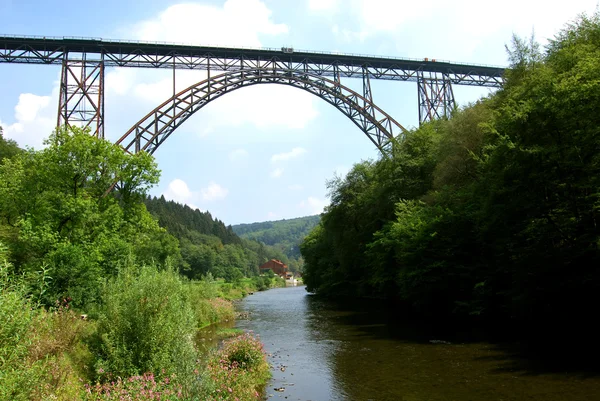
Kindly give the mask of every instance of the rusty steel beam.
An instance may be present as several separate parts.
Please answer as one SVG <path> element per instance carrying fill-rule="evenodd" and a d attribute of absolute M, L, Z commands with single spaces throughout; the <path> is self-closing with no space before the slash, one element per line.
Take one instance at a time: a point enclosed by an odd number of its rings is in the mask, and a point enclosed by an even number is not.
<path fill-rule="evenodd" d="M 256 69 L 228 72 L 212 77 L 191 86 L 171 97 L 145 116 L 117 141 L 127 152 L 133 153 L 145 151 L 151 154 L 182 124 L 196 112 L 212 101 L 228 93 L 241 88 L 258 84 L 278 84 L 292 86 L 309 92 L 330 103 L 355 123 L 384 155 L 388 154 L 391 145 L 405 132 L 405 128 L 390 116 L 374 104 L 372 100 L 342 85 L 337 81 L 304 72 L 272 69 Z"/>
<path fill-rule="evenodd" d="M 62 64 L 63 55 L 68 53 L 71 59 L 77 58 L 98 61 L 102 58 L 106 67 L 174 68 L 181 69 L 207 69 L 209 65 L 213 71 L 234 71 L 244 69 L 275 68 L 306 72 L 327 77 L 333 77 L 339 80 L 339 76 L 361 78 L 365 67 L 369 72 L 369 78 L 402 81 L 418 82 L 417 71 L 447 74 L 449 80 L 454 84 L 490 87 L 501 87 L 505 69 L 501 67 L 447 62 L 425 59 L 415 59 L 332 53 L 276 49 L 248 49 L 138 42 L 116 41 L 97 39 L 0 36 L 0 63 Z"/>
<path fill-rule="evenodd" d="M 91 134 L 104 139 L 104 65 L 102 61 L 71 60 L 65 55 L 63 60 L 58 111 L 57 126 L 78 126 L 90 129 Z"/>
<path fill-rule="evenodd" d="M 419 123 L 422 124 L 435 119 L 450 118 L 452 113 L 456 107 L 456 104 L 452 87 L 452 83 L 449 77 L 445 74 L 439 74 L 428 72 L 419 71 L 417 84 L 418 92 L 419 118 Z"/>
<path fill-rule="evenodd" d="M 104 137 L 104 67 L 173 68 L 173 86 L 175 90 L 175 69 L 194 69 L 207 70 L 209 79 L 207 96 L 221 96 L 210 87 L 215 81 L 210 79 L 212 71 L 226 72 L 222 76 L 238 79 L 246 73 L 256 71 L 269 72 L 278 76 L 283 70 L 292 77 L 304 76 L 318 78 L 321 83 L 332 83 L 331 90 L 335 93 L 342 93 L 341 77 L 363 78 L 362 114 L 376 115 L 369 80 L 374 79 L 417 82 L 420 123 L 438 118 L 449 117 L 455 106 L 452 84 L 500 88 L 503 83 L 504 68 L 500 67 L 455 63 L 425 59 L 421 60 L 387 57 L 303 51 L 288 48 L 276 49 L 248 49 L 103 40 L 91 38 L 67 38 L 0 36 L 0 63 L 61 64 L 62 68 L 58 125 L 78 125 L 90 128 L 93 134 Z M 365 133 L 370 132 L 371 120 L 363 118 L 361 128 Z M 382 147 L 381 138 L 378 134 L 371 138 L 378 147 Z M 176 93 L 173 100 L 172 117 L 176 118 Z"/>

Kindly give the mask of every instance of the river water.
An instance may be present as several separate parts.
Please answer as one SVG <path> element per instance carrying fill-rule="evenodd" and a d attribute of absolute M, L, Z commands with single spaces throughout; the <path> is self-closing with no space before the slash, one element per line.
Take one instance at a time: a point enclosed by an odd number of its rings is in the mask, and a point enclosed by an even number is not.
<path fill-rule="evenodd" d="M 424 329 L 415 324 L 403 323 L 381 304 L 370 302 L 342 306 L 324 301 L 306 293 L 305 287 L 288 287 L 256 293 L 241 301 L 238 308 L 249 313 L 249 320 L 238 320 L 237 327 L 255 332 L 263 342 L 272 366 L 273 378 L 266 389 L 266 396 L 271 400 L 325 401 L 330 400 L 418 401 L 455 400 L 542 400 L 546 401 L 581 400 L 600 400 L 600 374 L 558 370 L 543 363 L 534 363 L 517 356 L 505 346 L 483 342 L 461 342 L 453 338 L 437 337 L 434 331 Z"/>

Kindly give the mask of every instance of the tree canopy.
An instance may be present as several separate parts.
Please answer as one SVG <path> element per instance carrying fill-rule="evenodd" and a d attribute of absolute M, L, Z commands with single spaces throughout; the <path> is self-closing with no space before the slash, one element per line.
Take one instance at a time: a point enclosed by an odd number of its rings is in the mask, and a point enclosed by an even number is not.
<path fill-rule="evenodd" d="M 45 143 L 47 147 L 40 151 L 29 150 L 15 152 L 0 165 L 0 216 L 2 220 L 2 240 L 10 245 L 16 272 L 27 275 L 35 275 L 44 269 L 45 277 L 38 294 L 46 304 L 68 296 L 80 305 L 93 301 L 97 296 L 102 278 L 114 274 L 123 260 L 131 257 L 141 262 L 154 261 L 162 263 L 177 252 L 177 243 L 155 222 L 140 202 L 149 187 L 158 181 L 159 172 L 151 156 L 145 154 L 129 155 L 116 146 L 95 138 L 79 128 L 57 130 Z M 116 182 L 122 183 L 118 189 L 107 195 L 107 190 Z M 163 245 L 159 247 L 149 245 L 157 242 Z"/>
<path fill-rule="evenodd" d="M 600 289 L 600 213 L 600 14 L 582 16 L 568 26 L 543 50 L 534 42 L 515 38 L 509 49 L 510 68 L 506 73 L 504 86 L 496 93 L 456 112 L 451 119 L 431 122 L 409 132 L 390 158 L 359 163 L 346 176 L 330 183 L 332 203 L 323 215 L 320 223 L 303 242 L 301 250 L 305 260 L 305 281 L 309 290 L 325 295 L 372 296 L 397 299 L 424 316 L 452 317 L 478 317 L 482 319 L 517 322 L 528 327 L 561 324 L 574 330 L 588 327 L 586 315 L 597 300 Z"/>

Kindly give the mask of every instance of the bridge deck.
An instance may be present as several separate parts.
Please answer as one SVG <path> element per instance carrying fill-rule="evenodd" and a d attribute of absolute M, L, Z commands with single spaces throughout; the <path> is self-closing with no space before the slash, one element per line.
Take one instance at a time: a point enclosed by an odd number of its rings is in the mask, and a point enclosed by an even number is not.
<path fill-rule="evenodd" d="M 110 40 L 71 38 L 0 36 L 0 63 L 61 64 L 66 57 L 70 60 L 85 59 L 92 62 L 104 61 L 106 66 L 158 68 L 197 69 L 208 69 L 222 71 L 228 71 L 244 69 L 280 69 L 285 68 L 325 76 L 362 77 L 366 71 L 372 79 L 416 81 L 419 74 L 431 74 L 431 78 L 445 78 L 456 84 L 495 87 L 501 86 L 504 68 L 491 66 L 454 63 L 444 61 L 422 60 L 356 55 L 274 49 L 252 49 L 200 46 L 162 43 L 130 42 Z"/>

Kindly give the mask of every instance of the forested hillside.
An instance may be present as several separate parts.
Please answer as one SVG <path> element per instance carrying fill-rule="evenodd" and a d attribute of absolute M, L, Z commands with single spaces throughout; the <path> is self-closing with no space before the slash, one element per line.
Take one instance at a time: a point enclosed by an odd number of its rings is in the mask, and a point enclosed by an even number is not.
<path fill-rule="evenodd" d="M 574 333 L 591 341 L 598 332 L 590 320 L 600 292 L 600 26 L 600 14 L 582 17 L 558 34 L 543 51 L 535 42 L 515 38 L 509 50 L 511 70 L 506 73 L 505 86 L 494 95 L 455 112 L 450 120 L 432 122 L 406 133 L 405 138 L 394 148 L 392 157 L 356 164 L 346 177 L 330 182 L 331 205 L 301 247 L 305 261 L 305 281 L 310 291 L 329 296 L 372 296 L 397 299 L 424 318 L 474 318 L 515 325 L 523 333 L 530 329 L 540 335 L 538 339 Z"/>
<path fill-rule="evenodd" d="M 162 195 L 160 198 L 154 197 L 147 198 L 145 202 L 148 211 L 158 218 L 159 225 L 165 228 L 172 234 L 179 238 L 185 238 L 192 239 L 196 234 L 212 235 L 218 237 L 223 244 L 240 244 L 242 240 L 232 231 L 231 226 L 227 227 L 222 221 L 213 218 L 209 211 L 201 212 L 196 209 L 192 209 L 188 206 L 179 204 L 173 201 L 167 201 Z"/>
<path fill-rule="evenodd" d="M 188 206 L 161 198 L 153 197 L 146 198 L 145 203 L 148 210 L 158 221 L 159 225 L 165 229 L 179 240 L 180 257 L 176 262 L 180 269 L 181 273 L 191 278 L 199 278 L 210 272 L 213 277 L 224 278 L 228 281 L 235 281 L 244 276 L 258 275 L 258 266 L 272 258 L 280 259 L 287 262 L 285 255 L 276 248 L 264 245 L 255 241 L 239 238 L 232 229 L 231 226 L 227 227 L 222 221 L 213 218 L 209 212 L 202 212 L 197 209 L 193 210 Z"/>
<path fill-rule="evenodd" d="M 293 270 L 300 270 L 303 264 L 301 257 L 299 245 L 306 236 L 319 222 L 320 216 L 316 215 L 291 219 L 245 224 L 234 225 L 232 228 L 234 232 L 243 238 L 254 240 L 272 246 L 285 254 L 288 258 Z"/>

